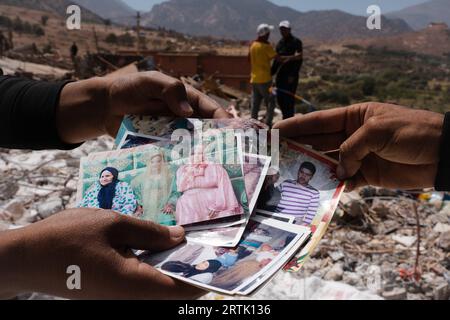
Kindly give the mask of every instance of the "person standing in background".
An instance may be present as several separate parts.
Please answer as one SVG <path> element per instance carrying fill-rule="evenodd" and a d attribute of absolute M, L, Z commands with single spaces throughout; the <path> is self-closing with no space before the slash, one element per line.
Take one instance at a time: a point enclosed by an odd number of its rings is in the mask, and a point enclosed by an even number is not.
<path fill-rule="evenodd" d="M 274 97 L 271 93 L 272 82 L 271 67 L 272 60 L 277 59 L 278 58 L 277 54 L 272 46 L 269 42 L 270 34 L 274 27 L 267 24 L 262 24 L 258 26 L 257 31 L 258 38 L 251 44 L 250 49 L 249 56 L 251 64 L 251 74 L 252 96 L 251 108 L 252 118 L 258 120 L 258 116 L 262 99 L 265 103 L 267 108 L 266 120 L 266 124 L 271 127 L 272 125 L 273 117 L 275 106 L 275 101 Z"/>
<path fill-rule="evenodd" d="M 303 61 L 303 45 L 301 40 L 293 36 L 291 30 L 291 25 L 289 21 L 282 21 L 279 26 L 282 39 L 277 43 L 276 51 L 279 56 L 286 59 L 283 61 L 275 61 L 272 67 L 272 75 L 276 75 L 277 99 L 278 104 L 283 114 L 283 119 L 287 119 L 293 117 L 295 114 L 295 95 L 298 87 L 299 79 L 299 75 Z"/>

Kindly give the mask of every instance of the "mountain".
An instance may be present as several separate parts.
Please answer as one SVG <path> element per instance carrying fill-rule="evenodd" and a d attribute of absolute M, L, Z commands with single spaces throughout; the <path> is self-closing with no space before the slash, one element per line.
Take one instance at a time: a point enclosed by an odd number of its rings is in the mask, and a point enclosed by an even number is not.
<path fill-rule="evenodd" d="M 450 30 L 445 23 L 432 23 L 425 28 L 419 31 L 416 31 L 398 36 L 385 37 L 381 39 L 370 39 L 366 40 L 349 42 L 348 44 L 356 44 L 365 47 L 370 47 L 400 52 L 412 52 L 420 54 L 439 56 L 446 55 L 450 55 Z"/>
<path fill-rule="evenodd" d="M 409 7 L 399 11 L 387 14 L 387 18 L 399 18 L 405 20 L 410 26 L 416 30 L 419 30 L 424 28 L 432 22 L 443 22 L 450 26 L 450 0 L 433 0 L 425 3 L 414 6 Z"/>
<path fill-rule="evenodd" d="M 27 8 L 35 10 L 44 11 L 50 12 L 60 16 L 67 16 L 66 9 L 67 11 L 67 7 L 73 4 L 73 2 L 68 0 L 0 0 L 0 5 L 5 5 L 21 7 Z M 89 10 L 80 5 L 82 18 L 89 22 L 102 23 L 104 21 L 101 17 Z"/>
<path fill-rule="evenodd" d="M 133 16 L 137 13 L 133 9 L 121 0 L 72 0 L 76 3 L 93 12 L 99 16 L 106 19 L 112 19 L 112 20 L 123 17 L 128 17 Z"/>
<path fill-rule="evenodd" d="M 154 6 L 150 12 L 143 15 L 143 24 L 150 27 L 161 27 L 197 36 L 210 36 L 240 40 L 249 40 L 255 38 L 256 28 L 260 23 L 267 23 L 277 26 L 281 20 L 290 20 L 293 26 L 293 30 L 296 35 L 321 41 L 339 40 L 345 38 L 362 38 L 396 34 L 413 31 L 403 20 L 394 19 L 394 20 L 383 18 L 383 25 L 382 30 L 371 31 L 366 28 L 366 18 L 349 14 L 338 10 L 322 11 L 300 12 L 290 8 L 278 6 L 266 0 L 171 0 Z"/>

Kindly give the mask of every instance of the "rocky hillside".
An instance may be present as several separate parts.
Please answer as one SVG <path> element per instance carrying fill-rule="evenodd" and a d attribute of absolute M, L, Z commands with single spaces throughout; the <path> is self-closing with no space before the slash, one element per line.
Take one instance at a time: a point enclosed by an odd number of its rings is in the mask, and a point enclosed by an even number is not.
<path fill-rule="evenodd" d="M 450 30 L 446 24 L 442 23 L 433 23 L 422 30 L 401 35 L 393 36 L 375 40 L 364 40 L 360 42 L 350 41 L 353 43 L 357 43 L 367 47 L 382 48 L 390 50 L 413 52 L 417 54 L 421 54 L 437 56 L 447 55 L 450 56 Z"/>
<path fill-rule="evenodd" d="M 129 17 L 135 15 L 135 10 L 134 10 L 121 0 L 74 0 L 74 2 L 93 12 L 99 16 L 106 19 L 112 19 L 112 20 L 120 18 Z"/>
<path fill-rule="evenodd" d="M 405 20 L 410 26 L 416 30 L 424 29 L 429 23 L 434 22 L 443 22 L 450 25 L 450 0 L 433 0 L 425 3 L 410 7 L 404 9 L 387 15 L 390 18 L 399 18 Z"/>
<path fill-rule="evenodd" d="M 286 19 L 292 22 L 295 33 L 302 37 L 322 41 L 339 40 L 345 38 L 363 38 L 399 34 L 411 31 L 410 27 L 402 20 L 392 20 L 384 19 L 382 31 L 371 31 L 366 28 L 366 18 L 349 14 L 338 10 L 322 11 L 313 11 L 304 13 L 285 7 L 278 6 L 266 0 L 171 0 L 154 6 L 150 13 L 144 14 L 143 23 L 148 26 L 154 27 L 159 26 L 193 35 L 207 35 L 226 38 L 245 40 L 254 39 L 257 25 L 264 22 L 276 25 L 281 21 Z"/>
<path fill-rule="evenodd" d="M 4 5 L 22 7 L 34 10 L 50 12 L 59 16 L 66 16 L 67 7 L 73 4 L 73 2 L 69 0 L 0 0 L 0 5 Z M 82 17 L 87 21 L 97 23 L 103 23 L 103 19 L 98 15 L 89 10 L 82 6 Z"/>

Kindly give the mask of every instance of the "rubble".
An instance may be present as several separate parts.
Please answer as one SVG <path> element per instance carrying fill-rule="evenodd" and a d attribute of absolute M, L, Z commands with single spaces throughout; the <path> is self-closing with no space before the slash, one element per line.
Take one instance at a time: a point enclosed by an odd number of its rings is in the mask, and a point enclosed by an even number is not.
<path fill-rule="evenodd" d="M 417 238 L 413 236 L 399 236 L 395 235 L 391 237 L 394 241 L 406 247 L 411 247 L 417 240 Z"/>
<path fill-rule="evenodd" d="M 58 212 L 75 206 L 75 197 L 80 158 L 94 151 L 103 151 L 110 150 L 113 145 L 113 138 L 103 137 L 96 140 L 88 142 L 76 150 L 64 152 L 58 151 L 40 151 L 12 150 L 0 149 L 0 158 L 2 162 L 0 169 L 0 231 L 27 225 L 48 217 Z"/>
<path fill-rule="evenodd" d="M 3 57 L 0 60 L 0 68 L 8 75 L 23 75 L 29 78 L 39 79 L 46 80 L 61 79 L 65 77 L 69 72 L 69 70 L 56 67 L 49 63 L 45 64 L 45 61 L 42 60 L 43 64 L 29 62 L 29 59 L 20 60 Z"/>
<path fill-rule="evenodd" d="M 343 267 L 341 263 L 337 263 L 325 274 L 324 279 L 324 280 L 331 281 L 338 281 L 342 280 L 344 273 Z"/>
<path fill-rule="evenodd" d="M 305 277 L 312 275 L 327 279 L 333 278 L 359 289 L 379 294 L 386 299 L 415 299 L 422 300 L 438 299 L 445 300 L 449 299 L 447 287 L 450 283 L 450 234 L 450 201 L 445 201 L 438 205 L 434 202 L 421 200 L 418 194 L 367 187 L 343 196 L 334 220 L 315 253 L 300 272 Z M 417 218 L 413 209 L 417 207 Z M 339 272 L 342 265 L 343 275 Z"/>
<path fill-rule="evenodd" d="M 445 232 L 440 235 L 438 243 L 439 247 L 443 249 L 448 252 L 449 250 L 450 252 L 450 231 L 446 231 L 448 232 Z"/>
<path fill-rule="evenodd" d="M 343 196 L 333 221 L 317 249 L 298 274 L 281 273 L 256 297 L 285 298 L 321 298 L 320 293 L 326 297 L 341 298 L 345 297 L 399 299 L 417 299 L 424 300 L 449 298 L 450 268 L 450 202 L 436 193 L 421 198 L 419 193 L 411 193 L 378 188 L 366 187 Z M 72 151 L 41 151 L 35 152 L 0 149 L 0 231 L 27 225 L 48 217 L 62 210 L 74 207 L 80 158 L 91 153 L 112 149 L 113 139 L 102 137 Z M 206 81 L 186 77 L 181 80 L 205 92 L 209 90 L 214 99 L 233 112 L 235 117 L 250 118 L 248 95 L 213 81 Z M 302 281 L 318 291 L 305 297 L 300 294 Z M 133 64 L 122 71 L 135 70 Z M 329 294 L 321 288 L 334 288 Z M 278 109 L 275 121 L 282 117 Z M 262 121 L 265 115 L 264 109 L 260 115 Z"/>
<path fill-rule="evenodd" d="M 61 197 L 53 197 L 48 199 L 44 202 L 39 205 L 37 211 L 38 211 L 38 215 L 44 219 L 50 217 L 50 216 L 63 210 L 63 201 Z"/>
<path fill-rule="evenodd" d="M 450 202 L 442 202 L 442 208 L 418 199 L 416 195 L 372 188 L 364 188 L 356 192 L 344 196 L 334 220 L 317 249 L 301 270 L 295 274 L 281 273 L 260 292 L 254 297 L 265 297 L 287 299 L 303 298 L 301 283 L 306 283 L 308 290 L 318 289 L 317 293 L 311 292 L 305 299 L 321 298 L 320 292 L 326 297 L 337 298 L 333 294 L 340 291 L 343 297 L 398 299 L 449 299 L 450 269 Z M 0 180 L 0 231 L 27 225 L 46 218 L 59 211 L 75 206 L 75 197 L 80 158 L 94 152 L 109 150 L 113 147 L 113 139 L 104 137 L 87 143 L 73 151 L 38 151 L 36 152 L 0 149 Z M 418 227 L 412 204 L 417 208 L 419 219 L 420 238 L 417 233 Z M 322 291 L 323 287 L 335 290 L 329 293 Z"/>
<path fill-rule="evenodd" d="M 383 292 L 383 294 L 382 296 L 387 300 L 405 300 L 407 297 L 407 291 L 403 288 L 395 288 L 394 290 Z"/>

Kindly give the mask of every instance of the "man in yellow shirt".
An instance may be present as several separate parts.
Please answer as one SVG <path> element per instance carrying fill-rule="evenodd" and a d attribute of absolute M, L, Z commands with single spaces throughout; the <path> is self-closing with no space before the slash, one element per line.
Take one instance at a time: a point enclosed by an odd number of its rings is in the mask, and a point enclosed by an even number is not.
<path fill-rule="evenodd" d="M 251 64 L 252 103 L 251 106 L 252 118 L 257 119 L 262 100 L 264 100 L 267 108 L 266 123 L 270 126 L 272 126 L 273 117 L 275 106 L 275 97 L 271 94 L 270 89 L 272 85 L 271 67 L 271 63 L 273 59 L 277 58 L 277 53 L 269 42 L 270 33 L 273 28 L 274 27 L 267 24 L 260 24 L 257 29 L 258 38 L 252 44 L 250 48 L 249 56 Z"/>

